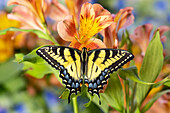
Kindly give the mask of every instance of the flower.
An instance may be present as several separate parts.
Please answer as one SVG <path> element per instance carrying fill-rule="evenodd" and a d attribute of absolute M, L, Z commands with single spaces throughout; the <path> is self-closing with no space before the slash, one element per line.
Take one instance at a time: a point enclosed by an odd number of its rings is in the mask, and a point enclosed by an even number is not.
<path fill-rule="evenodd" d="M 150 39 L 150 37 L 153 37 L 155 33 L 152 35 L 151 34 L 151 33 L 153 29 L 153 25 L 151 24 L 145 24 L 141 26 L 139 26 L 134 30 L 134 34 L 131 34 L 130 37 L 135 43 L 137 43 L 142 51 L 142 55 L 144 56 L 146 51 L 146 49 L 149 43 Z M 162 42 L 165 42 L 166 38 L 167 37 L 163 36 L 164 33 L 168 31 L 170 31 L 170 27 L 166 26 L 161 26 L 158 28 L 160 32 L 160 37 Z"/>
<path fill-rule="evenodd" d="M 121 10 L 116 14 L 112 14 L 112 16 L 114 20 L 114 22 L 108 27 L 101 32 L 101 33 L 104 37 L 104 41 L 105 45 L 109 48 L 118 48 L 118 39 L 117 34 L 120 29 L 123 29 L 129 26 L 134 23 L 134 15 L 132 13 L 133 8 L 131 7 L 127 7 L 123 9 L 119 9 Z"/>
<path fill-rule="evenodd" d="M 44 25 L 45 24 L 46 24 L 45 18 L 44 14 L 47 9 L 47 8 L 49 1 L 47 0 L 10 0 L 8 3 L 8 5 L 18 5 L 14 7 L 11 14 L 8 15 L 8 18 L 11 19 L 17 20 L 21 22 L 23 26 L 22 28 L 25 29 L 35 29 L 40 30 L 44 32 L 45 32 Z"/>
<path fill-rule="evenodd" d="M 59 22 L 57 26 L 58 32 L 61 37 L 62 38 L 66 41 L 67 41 L 71 42 L 69 46 L 72 47 L 79 49 L 83 49 L 81 48 L 86 47 L 89 49 L 93 49 L 105 47 L 105 44 L 99 39 L 92 38 L 94 35 L 102 30 L 112 24 L 113 20 L 111 15 L 110 12 L 105 9 L 100 5 L 98 4 L 96 4 L 84 3 L 81 9 L 80 16 L 80 24 L 78 30 L 76 30 L 76 25 L 73 16 L 67 16 L 64 20 Z"/>
<path fill-rule="evenodd" d="M 90 0 L 65 0 L 66 6 L 68 7 L 66 7 L 58 2 L 57 0 L 52 0 L 50 7 L 50 11 L 49 14 L 50 18 L 51 18 L 57 22 L 63 20 L 64 20 L 67 15 L 73 15 L 74 19 L 77 24 L 78 21 L 80 12 L 82 4 Z"/>
<path fill-rule="evenodd" d="M 14 34 L 14 32 L 10 31 L 8 32 L 4 35 L 0 35 L 0 62 L 3 62 L 7 60 L 13 55 L 14 51 L 14 43 L 13 45 L 14 40 L 11 40 L 11 38 Z M 7 14 L 4 12 L 0 12 L 0 23 L 2 23 L 4 24 L 1 24 L 0 29 L 1 30 L 5 29 L 9 27 L 19 27 L 20 25 L 20 23 L 14 20 L 10 20 L 7 18 Z"/>

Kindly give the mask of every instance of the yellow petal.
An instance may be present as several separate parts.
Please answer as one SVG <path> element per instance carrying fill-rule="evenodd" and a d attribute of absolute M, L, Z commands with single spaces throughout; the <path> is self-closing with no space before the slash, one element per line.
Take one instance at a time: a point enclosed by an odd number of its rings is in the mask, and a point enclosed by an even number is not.
<path fill-rule="evenodd" d="M 80 42 L 82 43 L 86 42 L 86 41 L 97 33 L 99 32 L 110 25 L 111 25 L 112 21 L 113 22 L 111 14 L 100 5 L 99 4 L 95 4 L 93 5 L 89 3 L 85 3 L 85 5 L 84 3 L 81 9 L 80 18 L 80 23 L 79 34 Z M 102 12 L 103 10 L 104 12 L 104 13 Z"/>

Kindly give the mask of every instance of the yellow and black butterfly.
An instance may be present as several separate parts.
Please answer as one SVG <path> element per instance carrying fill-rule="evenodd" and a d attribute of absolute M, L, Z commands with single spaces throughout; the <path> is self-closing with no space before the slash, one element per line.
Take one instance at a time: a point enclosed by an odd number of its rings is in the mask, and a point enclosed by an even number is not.
<path fill-rule="evenodd" d="M 96 49 L 89 51 L 86 50 L 88 49 L 84 47 L 81 52 L 80 50 L 68 47 L 60 46 L 47 46 L 41 48 L 36 51 L 37 54 L 48 62 L 51 66 L 60 71 L 60 75 L 59 75 L 62 79 L 62 81 L 70 91 L 68 99 L 68 102 L 70 102 L 70 98 L 71 94 L 75 93 L 77 96 L 77 92 L 81 92 L 82 83 L 83 84 L 85 84 L 88 88 L 88 92 L 92 94 L 97 94 L 99 98 L 99 90 L 103 89 L 103 85 L 107 84 L 107 81 L 110 77 L 109 73 L 110 74 L 120 68 L 125 64 L 134 58 L 133 54 L 132 54 L 127 51 L 119 49 L 109 49 L 105 48 L 101 49 Z"/>

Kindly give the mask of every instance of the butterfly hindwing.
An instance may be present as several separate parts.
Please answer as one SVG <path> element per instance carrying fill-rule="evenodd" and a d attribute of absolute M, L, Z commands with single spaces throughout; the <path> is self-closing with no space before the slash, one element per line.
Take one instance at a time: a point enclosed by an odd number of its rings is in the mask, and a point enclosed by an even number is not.
<path fill-rule="evenodd" d="M 80 84 L 82 84 L 81 75 L 80 76 L 81 72 L 81 51 L 72 48 L 60 46 L 46 46 L 41 48 L 36 51 L 37 54 L 48 62 L 51 66 L 60 71 L 60 75 L 59 75 L 62 79 L 62 81 L 70 91 L 68 100 L 69 100 L 70 103 L 70 97 L 72 93 L 78 94 L 77 93 L 78 91 L 82 91 L 81 90 Z"/>
<path fill-rule="evenodd" d="M 88 52 L 88 70 L 85 81 L 85 84 L 88 84 L 88 91 L 93 94 L 97 94 L 99 97 L 99 90 L 103 89 L 103 87 L 106 83 L 107 85 L 107 81 L 110 77 L 110 75 L 109 74 L 115 71 L 120 68 L 125 64 L 131 60 L 132 60 L 134 56 L 130 53 L 126 51 L 118 49 L 95 49 L 97 50 L 92 50 Z"/>

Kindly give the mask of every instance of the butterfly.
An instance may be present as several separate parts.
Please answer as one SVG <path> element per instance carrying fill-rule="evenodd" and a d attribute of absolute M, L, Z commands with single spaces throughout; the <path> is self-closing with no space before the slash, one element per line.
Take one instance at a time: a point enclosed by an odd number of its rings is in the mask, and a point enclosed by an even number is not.
<path fill-rule="evenodd" d="M 125 64 L 134 58 L 134 55 L 127 51 L 119 49 L 107 49 L 109 48 L 97 49 L 87 51 L 87 48 L 83 47 L 81 52 L 80 50 L 74 48 L 61 46 L 44 46 L 46 47 L 39 48 L 36 52 L 36 53 L 51 65 L 51 66 L 60 71 L 60 75 L 58 75 L 62 78 L 62 82 L 67 86 L 65 87 L 69 89 L 68 103 L 70 102 L 70 98 L 73 93 L 77 95 L 78 92 L 81 92 L 81 88 L 83 84 L 87 86 L 88 88 L 88 92 L 92 94 L 97 94 L 100 99 L 99 92 L 101 90 L 102 90 L 104 85 L 107 84 L 107 80 L 110 78 L 110 74 L 122 67 Z M 100 100 L 99 103 L 101 103 Z"/>

